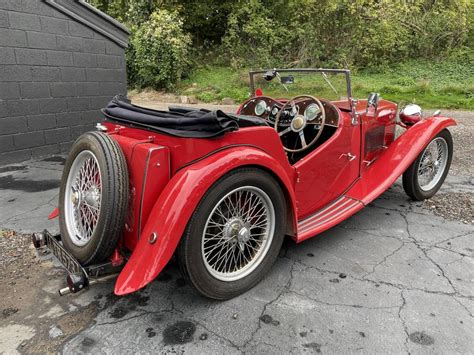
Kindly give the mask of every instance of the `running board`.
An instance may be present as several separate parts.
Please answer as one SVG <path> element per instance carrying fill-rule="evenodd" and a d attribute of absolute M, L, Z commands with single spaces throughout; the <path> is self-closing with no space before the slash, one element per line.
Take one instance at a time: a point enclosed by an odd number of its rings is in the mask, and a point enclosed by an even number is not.
<path fill-rule="evenodd" d="M 334 226 L 352 215 L 364 207 L 364 204 L 360 201 L 344 195 L 339 198 L 322 209 L 311 215 L 299 221 L 298 220 L 297 238 L 297 242 L 301 242 Z"/>

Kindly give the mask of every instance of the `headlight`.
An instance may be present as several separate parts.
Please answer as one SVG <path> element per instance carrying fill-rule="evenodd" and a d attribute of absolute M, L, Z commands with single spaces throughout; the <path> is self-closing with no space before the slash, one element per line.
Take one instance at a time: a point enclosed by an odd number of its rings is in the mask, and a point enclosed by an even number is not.
<path fill-rule="evenodd" d="M 313 103 L 308 106 L 307 107 L 304 113 L 304 115 L 308 121 L 311 121 L 315 119 L 321 112 L 319 105 Z"/>
<path fill-rule="evenodd" d="M 400 119 L 405 125 L 410 126 L 418 122 L 422 119 L 422 110 L 420 106 L 415 104 L 409 104 L 406 106 L 401 110 L 399 115 Z"/>
<path fill-rule="evenodd" d="M 259 101 L 258 101 L 255 107 L 255 114 L 258 116 L 260 116 L 265 113 L 266 109 L 267 109 L 267 105 L 265 101 L 261 100 Z"/>

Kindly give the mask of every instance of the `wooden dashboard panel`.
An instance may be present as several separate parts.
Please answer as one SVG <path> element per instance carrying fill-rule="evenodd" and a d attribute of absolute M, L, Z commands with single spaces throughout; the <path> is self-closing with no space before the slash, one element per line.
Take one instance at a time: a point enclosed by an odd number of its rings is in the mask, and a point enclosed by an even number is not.
<path fill-rule="evenodd" d="M 267 109 L 262 115 L 258 116 L 266 120 L 271 124 L 275 119 L 275 114 L 273 114 L 272 109 L 277 106 L 278 111 L 283 107 L 284 103 L 269 97 L 263 96 L 259 97 L 255 97 L 250 99 L 242 105 L 242 107 L 239 113 L 245 115 L 256 116 L 255 109 L 257 103 L 261 101 L 261 100 L 265 102 L 268 109 Z M 326 116 L 326 125 L 336 127 L 338 126 L 339 118 L 338 112 L 335 106 L 329 102 L 324 100 L 320 100 L 324 108 Z M 299 112 L 304 112 L 306 108 L 309 104 L 313 103 L 315 101 L 308 99 L 304 99 L 300 101 L 297 101 L 296 105 L 299 106 Z"/>

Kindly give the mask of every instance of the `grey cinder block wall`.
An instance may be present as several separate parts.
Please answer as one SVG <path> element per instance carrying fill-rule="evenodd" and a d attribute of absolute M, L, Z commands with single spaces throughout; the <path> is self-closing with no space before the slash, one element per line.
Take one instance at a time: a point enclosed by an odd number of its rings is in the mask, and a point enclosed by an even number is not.
<path fill-rule="evenodd" d="M 84 132 L 93 128 L 95 123 L 103 120 L 100 110 L 115 94 L 126 93 L 126 69 L 124 52 L 128 42 L 129 31 L 119 23 L 93 8 L 83 1 L 61 0 L 0 0 L 0 165 L 21 161 L 41 156 L 67 152 L 75 138 Z"/>

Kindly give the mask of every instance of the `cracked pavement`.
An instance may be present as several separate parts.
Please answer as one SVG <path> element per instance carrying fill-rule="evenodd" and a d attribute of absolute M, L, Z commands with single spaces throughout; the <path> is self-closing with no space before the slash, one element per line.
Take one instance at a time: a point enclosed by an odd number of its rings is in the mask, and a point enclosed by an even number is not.
<path fill-rule="evenodd" d="M 299 245 L 286 239 L 276 264 L 267 277 L 252 290 L 232 300 L 219 302 L 203 298 L 185 284 L 175 262 L 170 263 L 157 279 L 144 289 L 129 296 L 119 297 L 113 296 L 113 281 L 104 282 L 76 295 L 57 296 L 57 289 L 64 286 L 64 272 L 49 260 L 38 260 L 38 270 L 31 275 L 31 296 L 14 291 L 18 285 L 0 285 L 11 290 L 11 297 L 0 301 L 14 304 L 16 298 L 32 299 L 30 303 L 20 304 L 18 312 L 4 318 L 0 328 L 0 353 L 58 351 L 66 353 L 227 353 L 342 353 L 353 352 L 376 353 L 473 353 L 474 343 L 474 226 L 444 219 L 423 208 L 422 203 L 409 201 L 399 182 L 362 211 L 328 231 Z M 62 168 L 61 160 L 53 161 L 38 160 L 16 165 L 18 170 L 0 170 L 0 227 L 26 233 L 43 229 L 58 230 L 57 221 L 47 221 L 46 217 L 56 204 L 57 190 Z M 472 178 L 451 175 L 439 193 L 460 191 L 474 193 Z"/>

